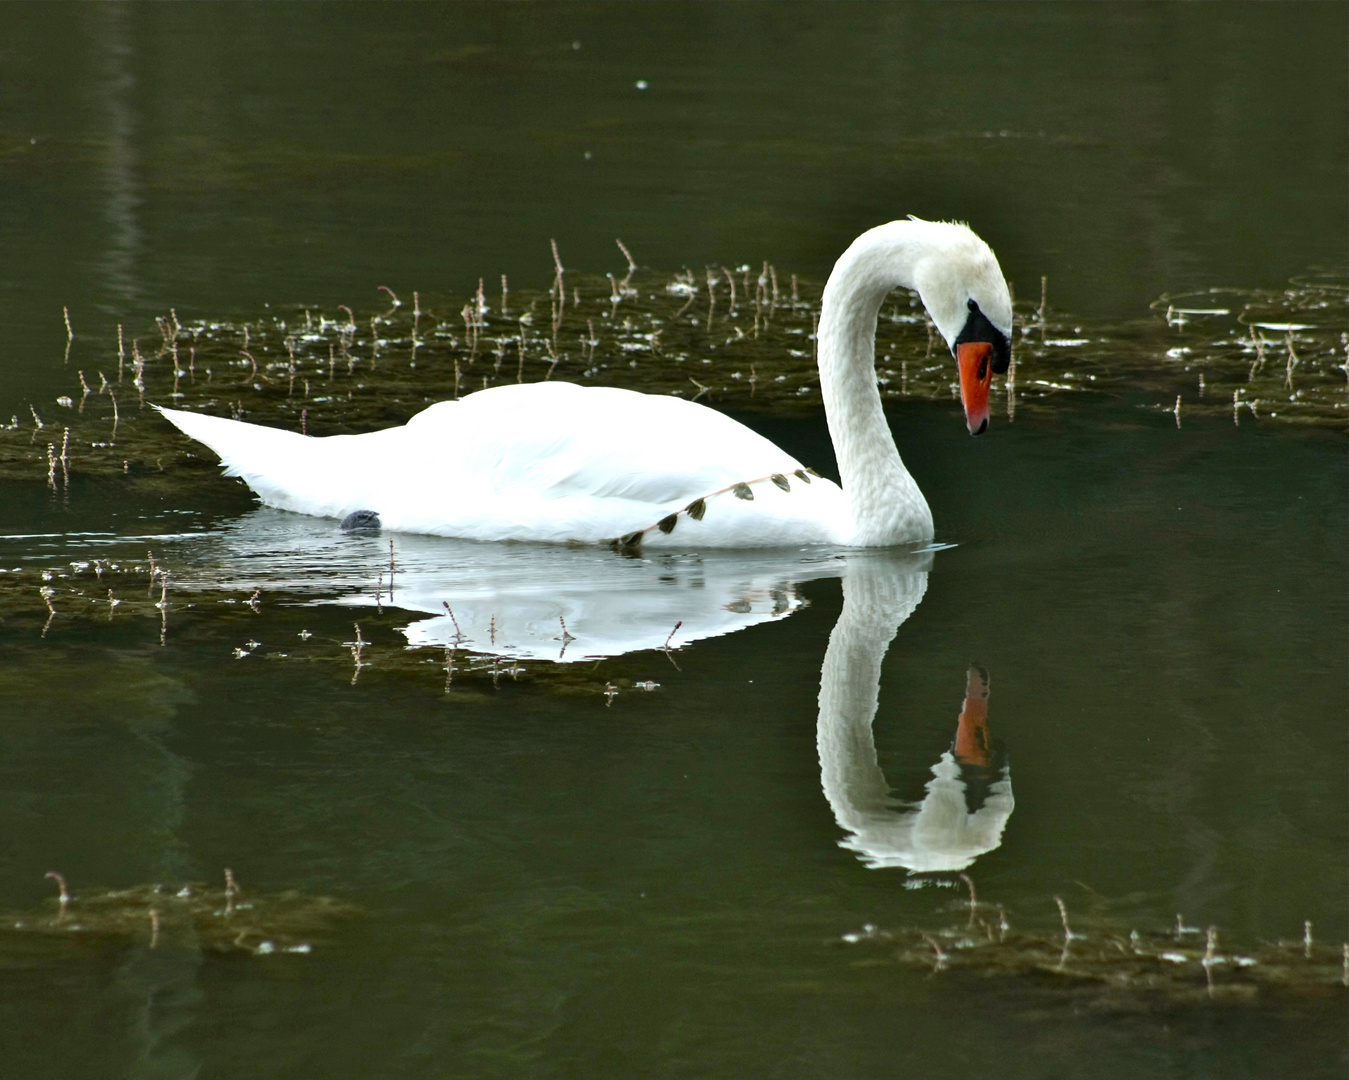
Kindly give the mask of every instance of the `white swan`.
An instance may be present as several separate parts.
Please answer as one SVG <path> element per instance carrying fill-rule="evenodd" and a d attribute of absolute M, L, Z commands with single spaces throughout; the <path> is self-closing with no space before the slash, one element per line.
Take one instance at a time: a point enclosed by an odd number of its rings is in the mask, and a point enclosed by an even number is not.
<path fill-rule="evenodd" d="M 268 506 L 338 519 L 365 510 L 386 529 L 472 539 L 734 547 L 810 544 L 881 546 L 928 540 L 934 534 L 929 506 L 900 459 L 883 413 L 874 370 L 875 331 L 880 304 L 894 287 L 914 288 L 957 358 L 967 423 L 973 435 L 986 430 L 991 373 L 1006 370 L 1012 318 L 1010 295 L 992 250 L 965 225 L 911 219 L 878 226 L 861 235 L 838 260 L 825 287 L 817 335 L 821 389 L 842 485 L 813 476 L 802 464 L 758 434 L 714 410 L 679 398 L 553 382 L 496 387 L 430 406 L 402 426 L 364 434 L 320 438 L 177 410 L 159 410 L 180 429 L 218 453 L 228 475 L 242 477 Z"/>

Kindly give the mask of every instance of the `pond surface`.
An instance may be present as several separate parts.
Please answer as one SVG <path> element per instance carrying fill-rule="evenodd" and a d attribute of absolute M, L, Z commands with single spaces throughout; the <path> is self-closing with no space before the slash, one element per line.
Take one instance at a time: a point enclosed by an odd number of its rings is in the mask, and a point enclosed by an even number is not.
<path fill-rule="evenodd" d="M 1346 15 L 1344 7 L 596 6 L 12 8 L 0 13 L 7 86 L 0 108 L 2 415 L 22 424 L 0 434 L 0 910 L 0 1045 L 19 1076 L 1343 1076 L 1349 796 L 1344 655 L 1349 471 L 1336 384 L 1346 259 Z M 556 376 L 690 393 L 690 383 L 827 476 L 834 466 L 802 333 L 832 259 L 860 228 L 907 213 L 968 217 L 1018 286 L 1020 389 L 1001 397 L 990 434 L 970 440 L 902 296 L 886 324 L 887 407 L 901 452 L 932 504 L 939 542 L 924 552 L 793 551 L 649 556 L 336 533 L 332 523 L 267 511 L 140 409 L 128 364 L 117 435 L 95 371 L 115 382 L 118 324 L 145 354 L 151 401 L 177 390 L 156 318 L 172 309 L 203 368 L 250 346 L 275 377 L 308 306 L 324 327 L 300 353 L 301 389 L 241 382 L 213 410 L 358 431 L 450 393 L 464 299 L 505 272 L 546 329 L 552 237 L 589 298 L 635 253 L 639 296 L 593 306 L 605 345 L 567 354 Z M 620 369 L 618 320 L 656 312 L 680 268 L 760 266 L 799 276 L 803 304 L 759 326 L 744 292 L 713 353 L 693 329 Z M 1157 297 L 1220 287 L 1256 290 L 1183 306 L 1228 312 L 1177 317 Z M 353 364 L 343 372 L 338 304 L 353 307 Z M 416 289 L 428 330 L 419 368 L 409 314 Z M 195 373 L 180 378 L 191 405 L 216 400 Z M 46 457 L 72 432 L 69 478 Z M 550 364 L 541 330 L 526 378 Z"/>

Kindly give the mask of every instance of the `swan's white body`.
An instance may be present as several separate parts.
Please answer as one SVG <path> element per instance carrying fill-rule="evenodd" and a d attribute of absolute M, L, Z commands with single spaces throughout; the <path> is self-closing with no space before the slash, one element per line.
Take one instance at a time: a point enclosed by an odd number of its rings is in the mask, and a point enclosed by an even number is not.
<path fill-rule="evenodd" d="M 931 539 L 934 524 L 926 501 L 900 459 L 883 413 L 874 371 L 876 317 L 887 293 L 899 286 L 915 288 L 948 343 L 959 334 L 970 299 L 1010 332 L 1011 305 L 996 260 L 985 243 L 964 226 L 909 219 L 865 232 L 838 261 L 824 291 L 818 335 L 821 387 L 843 486 L 806 473 L 801 463 L 743 425 L 707 407 L 672 397 L 552 382 L 497 387 L 431 406 L 398 427 L 365 434 L 320 438 L 177 410 L 160 410 L 180 429 L 218 453 L 229 475 L 242 477 L 268 506 L 337 519 L 359 510 L 375 511 L 386 529 L 492 541 L 602 542 L 625 538 L 646 545 L 740 547 L 815 544 L 882 546 Z"/>
<path fill-rule="evenodd" d="M 428 407 L 400 427 L 364 434 L 318 438 L 193 413 L 164 412 L 185 432 L 219 452 L 230 474 L 243 478 L 268 506 L 336 519 L 361 508 L 377 511 L 384 529 L 473 539 L 602 542 L 646 529 L 699 498 L 747 480 L 783 474 L 792 489 L 784 493 L 774 482 L 753 484 L 754 500 L 737 499 L 729 492 L 713 500 L 701 522 L 684 514 L 670 535 L 653 528 L 642 542 L 705 546 L 770 546 L 787 542 L 814 543 L 845 542 L 829 526 L 847 516 L 838 485 L 812 476 L 808 485 L 793 474 L 803 465 L 745 426 L 716 411 L 685 400 L 618 389 L 548 382 L 500 386 Z"/>

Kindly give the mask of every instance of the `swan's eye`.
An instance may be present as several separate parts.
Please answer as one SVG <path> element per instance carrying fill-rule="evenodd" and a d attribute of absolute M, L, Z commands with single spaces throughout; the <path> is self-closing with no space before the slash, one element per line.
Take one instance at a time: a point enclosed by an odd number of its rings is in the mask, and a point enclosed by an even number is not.
<path fill-rule="evenodd" d="M 975 312 L 979 310 L 977 302 L 971 297 L 967 302 L 968 311 Z"/>

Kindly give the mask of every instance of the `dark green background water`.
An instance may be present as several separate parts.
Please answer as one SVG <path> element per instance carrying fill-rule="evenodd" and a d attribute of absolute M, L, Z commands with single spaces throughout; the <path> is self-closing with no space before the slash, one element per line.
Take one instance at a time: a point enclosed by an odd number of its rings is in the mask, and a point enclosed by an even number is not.
<path fill-rule="evenodd" d="M 1314 264 L 1345 264 L 1349 15 L 1343 5 L 156 6 L 23 6 L 0 9 L 0 408 L 7 415 L 71 390 L 61 306 L 76 326 L 71 366 L 108 362 L 118 321 L 143 333 L 151 314 L 255 315 L 270 303 L 373 304 L 376 286 L 468 293 L 481 275 L 544 284 L 554 236 L 571 268 L 620 269 L 615 235 L 656 268 L 763 260 L 818 279 L 857 230 L 906 213 L 967 218 L 992 244 L 1024 297 L 1048 274 L 1051 303 L 1091 322 L 1137 315 L 1162 291 L 1230 284 L 1273 287 Z M 340 894 L 368 911 L 309 958 L 219 959 L 181 948 L 0 963 L 0 1047 L 14 1075 L 109 1076 L 1343 1076 L 1343 999 L 1326 1011 L 1208 1008 L 1098 1016 L 998 983 L 973 987 L 892 967 L 860 968 L 832 941 L 863 923 L 921 923 L 947 894 L 904 890 L 902 870 L 868 870 L 847 850 L 821 791 L 814 731 L 821 659 L 841 601 L 834 580 L 801 586 L 813 605 L 787 619 L 685 649 L 676 672 L 658 652 L 624 659 L 622 671 L 663 683 L 654 695 L 568 698 L 527 680 L 475 697 L 445 699 L 434 666 L 423 680 L 231 659 L 243 636 L 290 642 L 299 628 L 350 636 L 343 609 L 266 610 L 249 624 L 198 613 L 158 645 L 158 623 L 0 628 L 0 905 L 30 906 L 46 895 L 45 870 L 109 887 L 233 867 L 251 888 Z M 926 596 L 886 656 L 875 732 L 882 766 L 900 798 L 915 799 L 952 735 L 970 659 L 992 672 L 991 727 L 1008 748 L 1017 803 L 1003 839 L 970 873 L 1024 922 L 1054 925 L 1051 896 L 1127 898 L 1127 917 L 1165 926 L 1178 912 L 1247 942 L 1299 936 L 1304 918 L 1335 941 L 1346 932 L 1345 461 L 1342 434 L 1200 423 L 1095 400 L 970 441 L 948 410 L 915 403 L 891 414 L 902 450 L 953 549 L 937 554 Z M 163 503 L 118 484 L 77 484 L 62 509 L 38 478 L 0 487 L 0 564 L 58 566 L 90 552 L 89 541 L 18 535 L 211 530 L 249 510 L 231 484 L 196 486 Z M 823 422 L 753 421 L 807 460 L 828 461 Z"/>

